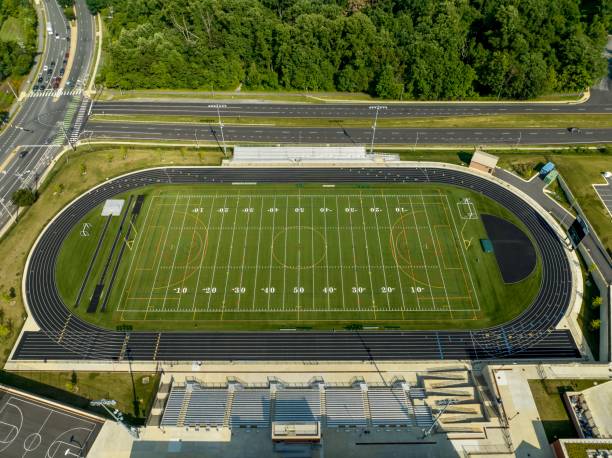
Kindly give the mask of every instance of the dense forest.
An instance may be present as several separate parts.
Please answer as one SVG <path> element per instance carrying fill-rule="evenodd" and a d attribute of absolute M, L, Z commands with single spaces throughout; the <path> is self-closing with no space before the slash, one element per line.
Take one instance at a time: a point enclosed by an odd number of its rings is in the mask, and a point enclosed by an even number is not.
<path fill-rule="evenodd" d="M 37 21 L 35 10 L 28 0 L 0 0 L 0 82 L 10 76 L 16 77 L 24 75 L 30 70 L 36 50 L 37 31 L 36 33 Z"/>
<path fill-rule="evenodd" d="M 555 92 L 575 92 L 583 90 L 605 74 L 607 65 L 602 55 L 612 14 L 609 0 L 181 0 L 87 0 L 92 11 L 101 10 L 107 27 L 106 60 L 101 73 L 102 83 L 111 88 L 186 88 L 321 91 L 361 91 L 390 99 L 462 99 L 481 96 L 524 99 Z"/>

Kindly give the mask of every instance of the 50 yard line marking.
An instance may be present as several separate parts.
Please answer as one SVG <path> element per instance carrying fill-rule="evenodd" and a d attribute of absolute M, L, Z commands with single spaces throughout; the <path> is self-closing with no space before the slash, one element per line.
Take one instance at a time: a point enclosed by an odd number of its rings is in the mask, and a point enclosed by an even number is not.
<path fill-rule="evenodd" d="M 222 235 L 220 232 L 218 235 L 217 245 L 213 265 L 213 271 L 211 277 L 210 289 L 214 287 L 214 280 L 216 272 L 218 255 L 220 246 L 221 245 Z M 211 301 L 212 297 L 212 294 L 209 294 L 207 306 L 206 311 L 210 310 Z M 223 208 L 227 208 L 227 197 L 225 197 L 224 202 Z M 223 224 L 226 213 L 224 211 L 222 214 L 222 219 L 221 224 Z M 214 210 L 215 209 L 211 208 L 211 215 Z M 195 298 L 194 303 L 195 305 Z M 195 309 L 194 312 L 195 315 Z"/>
<path fill-rule="evenodd" d="M 297 279 L 297 289 L 298 287 L 297 296 L 297 318 L 299 322 L 300 316 L 300 305 L 301 293 L 299 292 L 301 285 L 300 286 L 301 276 L 301 212 L 298 212 L 298 239 L 297 268 L 298 272 Z M 298 190 L 298 207 L 302 208 L 301 207 L 301 190 Z"/>
<path fill-rule="evenodd" d="M 159 273 L 159 269 L 163 257 L 163 253 L 170 229 L 176 208 L 176 204 L 178 200 L 178 193 L 177 195 L 174 204 L 171 216 L 169 222 L 162 248 L 157 265 L 156 273 L 155 274 L 154 279 L 150 287 L 150 293 L 144 317 L 145 321 L 149 310 L 150 304 L 152 298 L 155 285 Z"/>
<path fill-rule="evenodd" d="M 313 197 L 310 197 L 311 219 L 311 252 L 312 289 L 312 309 L 315 310 L 315 271 L 316 271 L 315 267 L 314 244 L 314 220 L 315 216 L 314 205 Z"/>
<path fill-rule="evenodd" d="M 182 219 L 181 227 L 178 238 L 176 243 L 176 247 L 169 276 L 168 277 L 168 284 L 167 284 L 162 305 L 162 311 L 166 310 L 165 309 L 165 303 L 167 299 L 168 291 L 172 282 L 172 277 L 174 269 L 174 265 L 176 264 L 176 258 L 180 247 L 180 243 L 182 236 L 186 218 L 187 214 L 187 208 L 184 212 L 183 221 Z M 188 199 L 186 207 L 188 208 L 190 201 L 190 196 Z M 180 301 L 180 294 L 179 299 Z"/>
<path fill-rule="evenodd" d="M 205 255 L 207 250 L 203 249 L 199 264 L 198 275 L 196 281 L 196 285 L 195 289 L 193 302 L 192 306 L 193 312 L 193 319 L 195 319 L 196 313 L 196 304 L 197 296 L 199 292 L 199 286 L 201 275 L 202 267 Z M 209 233 L 208 233 L 214 210 L 214 204 L 217 197 L 217 193 L 212 199 L 206 231 L 207 231 L 205 242 L 205 248 L 208 242 L 207 239 L 208 239 Z M 209 302 L 212 295 L 212 292 L 209 292 Z"/>
<path fill-rule="evenodd" d="M 235 218 L 234 219 L 232 234 L 228 259 L 228 262 L 226 272 L 226 278 L 224 290 L 224 294 L 222 303 L 221 316 L 222 321 L 226 301 L 228 284 L 229 280 L 229 274 L 230 270 L 229 267 L 231 264 L 231 258 L 233 249 L 235 230 L 238 213 L 238 207 L 240 199 L 240 194 L 236 198 Z"/>

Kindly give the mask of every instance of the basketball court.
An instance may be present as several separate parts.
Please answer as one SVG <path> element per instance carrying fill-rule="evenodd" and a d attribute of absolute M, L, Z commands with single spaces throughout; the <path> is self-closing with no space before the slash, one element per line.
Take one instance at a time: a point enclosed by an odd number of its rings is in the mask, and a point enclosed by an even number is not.
<path fill-rule="evenodd" d="M 44 458 L 77 457 L 86 456 L 101 428 L 102 422 L 73 411 L 64 410 L 57 406 L 32 398 L 23 396 L 0 388 L 0 457 L 40 457 Z"/>

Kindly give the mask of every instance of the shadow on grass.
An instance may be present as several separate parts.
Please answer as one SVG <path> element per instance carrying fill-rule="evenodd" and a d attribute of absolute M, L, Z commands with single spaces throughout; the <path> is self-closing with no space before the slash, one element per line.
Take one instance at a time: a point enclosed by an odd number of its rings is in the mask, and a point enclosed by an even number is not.
<path fill-rule="evenodd" d="M 90 407 L 90 399 L 75 393 L 62 389 L 3 370 L 0 373 L 0 383 L 25 391 L 29 393 L 98 414 L 105 417 L 111 418 L 103 408 Z M 137 426 L 144 424 L 147 419 L 140 415 L 141 409 L 136 398 L 134 401 L 134 410 L 135 414 L 124 412 L 124 419 L 130 424 Z"/>

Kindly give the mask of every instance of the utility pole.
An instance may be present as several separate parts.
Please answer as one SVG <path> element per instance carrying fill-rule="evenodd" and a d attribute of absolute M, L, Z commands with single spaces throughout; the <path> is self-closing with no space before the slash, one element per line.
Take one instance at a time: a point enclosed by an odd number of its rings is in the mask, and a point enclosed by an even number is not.
<path fill-rule="evenodd" d="M 71 141 L 63 125 L 61 124 L 60 123 L 60 128 L 65 138 L 69 145 L 73 150 L 74 151 L 76 151 L 76 149 L 74 145 Z"/>
<path fill-rule="evenodd" d="M 376 105 L 374 106 L 370 106 L 369 109 L 371 110 L 375 110 L 375 116 L 372 128 L 372 137 L 371 141 L 370 154 L 374 153 L 373 152 L 373 148 L 375 139 L 375 135 L 377 124 L 377 120 L 379 113 L 380 110 L 386 110 L 388 106 L 380 105 Z"/>
<path fill-rule="evenodd" d="M 95 407 L 101 406 L 108 412 L 111 417 L 127 430 L 129 434 L 133 436 L 134 438 L 139 439 L 138 432 L 137 428 L 128 426 L 125 422 L 122 414 L 119 410 L 115 409 L 112 412 L 107 406 L 116 406 L 116 400 L 99 399 L 101 400 L 95 400 L 90 402 L 90 406 Z"/>
<path fill-rule="evenodd" d="M 227 108 L 227 105 L 223 104 L 211 104 L 207 106 L 210 108 L 217 108 L 218 120 L 221 136 L 224 155 L 226 157 L 227 157 L 227 153 L 223 130 L 223 125 L 220 114 L 220 108 Z"/>

